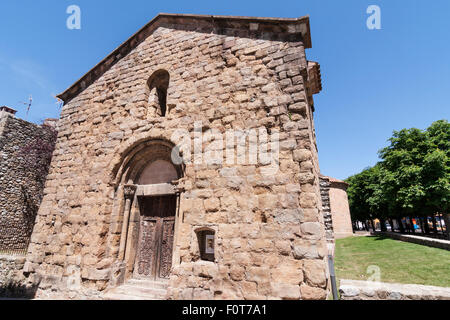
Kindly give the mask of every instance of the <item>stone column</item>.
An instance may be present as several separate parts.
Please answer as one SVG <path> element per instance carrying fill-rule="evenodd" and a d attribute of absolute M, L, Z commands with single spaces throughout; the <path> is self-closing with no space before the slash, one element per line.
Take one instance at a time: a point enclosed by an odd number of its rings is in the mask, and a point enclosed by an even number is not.
<path fill-rule="evenodd" d="M 127 241 L 128 233 L 128 228 L 130 215 L 132 204 L 137 188 L 137 186 L 133 185 L 124 185 L 124 195 L 126 200 L 123 217 L 122 229 L 120 242 L 119 255 L 119 261 L 123 261 L 125 256 L 125 249 Z"/>

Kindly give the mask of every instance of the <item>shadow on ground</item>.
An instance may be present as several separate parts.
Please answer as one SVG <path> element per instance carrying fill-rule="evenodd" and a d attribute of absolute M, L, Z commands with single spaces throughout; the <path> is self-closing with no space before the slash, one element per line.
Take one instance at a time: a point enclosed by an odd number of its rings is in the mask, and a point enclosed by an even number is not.
<path fill-rule="evenodd" d="M 391 240 L 393 239 L 383 235 L 373 235 L 375 236 L 370 236 L 371 238 L 375 238 L 375 241 L 390 240 Z"/>
<path fill-rule="evenodd" d="M 9 284 L 9 285 L 0 286 L 0 300 L 16 299 L 25 300 L 30 300 L 35 298 L 38 287 L 39 286 L 30 286 L 13 284 Z"/>

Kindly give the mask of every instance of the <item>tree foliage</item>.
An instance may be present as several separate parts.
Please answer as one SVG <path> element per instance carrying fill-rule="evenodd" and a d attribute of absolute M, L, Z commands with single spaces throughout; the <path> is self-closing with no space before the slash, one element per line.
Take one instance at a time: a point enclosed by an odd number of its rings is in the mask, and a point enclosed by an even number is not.
<path fill-rule="evenodd" d="M 449 212 L 450 194 L 450 123 L 446 120 L 440 120 L 432 124 L 428 129 L 424 130 L 414 128 L 394 131 L 393 136 L 389 139 L 390 145 L 379 152 L 380 162 L 373 167 L 366 169 L 362 172 L 347 179 L 349 186 L 348 192 L 352 216 L 356 220 L 398 218 L 409 216 L 425 216 Z"/>

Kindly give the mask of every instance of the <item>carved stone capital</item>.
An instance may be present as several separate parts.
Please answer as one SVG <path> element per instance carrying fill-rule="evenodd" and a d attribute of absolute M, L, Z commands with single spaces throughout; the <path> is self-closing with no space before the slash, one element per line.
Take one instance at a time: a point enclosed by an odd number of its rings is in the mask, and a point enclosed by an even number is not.
<path fill-rule="evenodd" d="M 185 186 L 186 178 L 181 178 L 181 179 L 173 181 L 172 182 L 171 184 L 174 186 L 175 193 L 178 194 L 184 193 L 186 191 Z"/>
<path fill-rule="evenodd" d="M 135 185 L 125 185 L 124 188 L 124 195 L 126 199 L 133 199 L 135 195 L 137 188 L 137 186 Z"/>

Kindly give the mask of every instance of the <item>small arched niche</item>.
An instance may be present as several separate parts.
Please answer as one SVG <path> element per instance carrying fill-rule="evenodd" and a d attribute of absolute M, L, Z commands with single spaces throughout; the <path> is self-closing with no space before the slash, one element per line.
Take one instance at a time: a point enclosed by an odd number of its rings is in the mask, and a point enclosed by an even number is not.
<path fill-rule="evenodd" d="M 169 85 L 170 81 L 170 77 L 169 73 L 165 70 L 158 70 L 153 73 L 150 77 L 147 82 L 149 93 L 149 100 L 148 98 L 149 108 L 157 115 L 155 116 L 165 117 L 167 112 L 167 92 Z"/>

